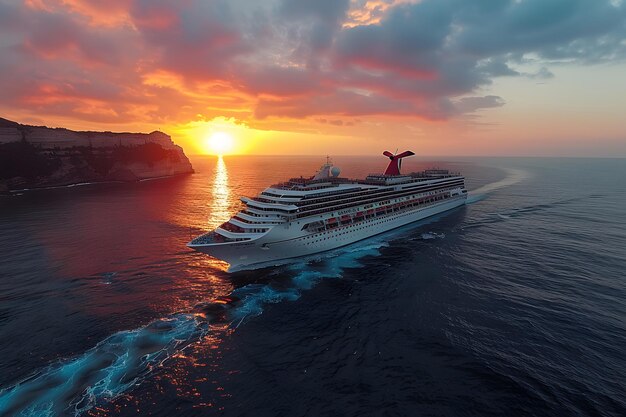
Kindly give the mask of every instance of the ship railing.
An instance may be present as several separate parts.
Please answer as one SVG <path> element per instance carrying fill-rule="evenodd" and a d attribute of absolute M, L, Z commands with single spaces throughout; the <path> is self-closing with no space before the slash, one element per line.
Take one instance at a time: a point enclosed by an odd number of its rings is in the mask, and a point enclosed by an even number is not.
<path fill-rule="evenodd" d="M 301 178 L 293 178 L 287 181 L 272 185 L 270 188 L 292 190 L 312 190 L 329 188 L 334 187 L 338 184 L 357 183 L 358 180 L 340 177 L 332 177 L 320 179 L 316 179 L 300 177 Z"/>
<path fill-rule="evenodd" d="M 438 203 L 444 200 L 450 199 L 454 197 L 450 191 L 427 196 L 379 207 L 374 210 L 369 210 L 366 212 L 361 212 L 360 216 L 356 213 L 342 216 L 338 221 L 335 219 L 326 220 L 324 224 L 326 229 L 340 227 L 350 224 L 358 223 L 371 218 L 401 212 L 412 210 L 416 207 L 427 207 Z M 332 224 L 329 220 L 333 220 Z"/>
<path fill-rule="evenodd" d="M 256 223 L 249 220 L 243 219 L 243 218 L 238 216 L 234 216 L 233 219 L 249 224 L 253 224 Z"/>
<path fill-rule="evenodd" d="M 190 242 L 193 245 L 201 245 L 206 244 L 221 243 L 226 242 L 226 238 L 223 236 L 216 233 L 212 231 L 197 237 Z"/>
<path fill-rule="evenodd" d="M 379 203 L 387 199 L 391 199 L 401 197 L 405 197 L 408 195 L 416 193 L 415 190 L 408 190 L 394 196 L 385 195 L 385 196 L 374 197 L 370 199 L 364 200 L 357 205 L 353 202 L 340 204 L 335 206 L 326 207 L 314 210 L 308 210 L 292 215 L 286 217 L 290 221 L 300 218 L 323 214 L 330 213 L 340 210 L 357 207 L 361 205 Z M 418 191 L 417 193 L 425 193 L 423 192 L 433 193 L 448 192 L 458 187 L 459 186 L 448 186 L 448 187 L 436 189 L 429 191 Z"/>

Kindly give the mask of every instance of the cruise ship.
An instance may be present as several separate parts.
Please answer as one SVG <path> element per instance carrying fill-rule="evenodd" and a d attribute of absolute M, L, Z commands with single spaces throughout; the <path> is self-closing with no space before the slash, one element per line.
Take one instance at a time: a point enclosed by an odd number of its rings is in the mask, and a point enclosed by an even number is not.
<path fill-rule="evenodd" d="M 383 174 L 371 174 L 361 181 L 339 177 L 340 171 L 328 158 L 315 175 L 309 178 L 295 178 L 269 187 L 255 197 L 241 197 L 246 207 L 213 231 L 199 236 L 187 244 L 191 248 L 227 262 L 231 271 L 282 263 L 287 259 L 305 256 L 338 248 L 455 208 L 465 204 L 467 194 L 463 176 L 443 169 L 430 169 L 403 175 L 400 171 L 403 158 L 414 155 L 410 150 L 396 155 L 386 150 L 384 154 L 390 161 Z"/>

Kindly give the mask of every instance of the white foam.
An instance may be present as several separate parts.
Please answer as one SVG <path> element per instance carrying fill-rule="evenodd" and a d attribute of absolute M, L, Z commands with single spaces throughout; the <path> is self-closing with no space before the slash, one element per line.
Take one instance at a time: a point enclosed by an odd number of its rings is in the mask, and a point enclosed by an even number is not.
<path fill-rule="evenodd" d="M 504 179 L 491 183 L 485 185 L 475 190 L 472 190 L 466 201 L 467 204 L 471 204 L 484 199 L 486 195 L 496 190 L 516 184 L 530 178 L 530 173 L 524 170 L 511 168 L 503 168 L 507 172 L 507 176 Z"/>
<path fill-rule="evenodd" d="M 285 266 L 287 272 L 292 273 L 291 286 L 280 289 L 266 285 L 250 284 L 235 290 L 232 294 L 242 300 L 241 304 L 234 308 L 231 313 L 233 321 L 238 327 L 244 319 L 261 315 L 264 305 L 286 301 L 294 301 L 300 298 L 302 291 L 312 289 L 321 279 L 336 278 L 341 278 L 344 269 L 361 266 L 359 259 L 365 256 L 379 254 L 379 249 L 388 243 L 381 241 L 367 241 L 363 245 L 352 245 L 324 253 L 322 258 L 320 255 L 302 258 Z M 311 265 L 318 262 L 321 264 Z"/>
<path fill-rule="evenodd" d="M 49 416 L 64 414 L 71 410 L 74 415 L 78 415 L 92 408 L 97 401 L 107 398 L 114 398 L 131 388 L 149 373 L 153 367 L 158 366 L 172 355 L 200 337 L 206 329 L 192 315 L 178 314 L 152 323 L 136 330 L 118 332 L 107 338 L 94 347 L 78 357 L 53 364 L 9 388 L 0 390 L 0 415 Z M 67 399 L 71 399 L 68 405 Z"/>
<path fill-rule="evenodd" d="M 425 233 L 422 233 L 421 235 L 421 239 L 426 240 L 441 239 L 445 238 L 445 234 L 441 233 L 433 232 L 429 232 Z"/>

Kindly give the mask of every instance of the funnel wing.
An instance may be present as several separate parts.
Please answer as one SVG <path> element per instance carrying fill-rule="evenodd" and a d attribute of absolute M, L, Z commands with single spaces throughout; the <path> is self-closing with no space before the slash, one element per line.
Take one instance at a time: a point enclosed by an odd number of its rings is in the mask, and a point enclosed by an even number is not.
<path fill-rule="evenodd" d="M 411 151 L 406 151 L 400 154 L 396 155 L 397 158 L 402 158 L 410 156 L 415 155 L 415 153 Z"/>

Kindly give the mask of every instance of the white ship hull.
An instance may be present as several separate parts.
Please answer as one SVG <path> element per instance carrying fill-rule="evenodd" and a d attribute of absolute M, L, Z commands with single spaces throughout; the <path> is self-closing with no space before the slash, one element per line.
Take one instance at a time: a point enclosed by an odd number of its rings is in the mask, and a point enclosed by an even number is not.
<path fill-rule="evenodd" d="M 219 244 L 193 245 L 194 249 L 230 263 L 230 270 L 253 269 L 255 265 L 263 264 L 261 266 L 284 263 L 287 259 L 306 256 L 351 244 L 359 241 L 406 225 L 455 208 L 465 204 L 467 193 L 462 193 L 450 198 L 425 206 L 417 207 L 386 214 L 350 224 L 342 225 L 330 230 L 325 230 L 318 233 L 312 233 L 301 230 L 302 225 L 308 221 L 320 219 L 324 216 L 312 216 L 276 226 L 270 232 L 255 240 L 238 242 L 231 242 Z"/>

